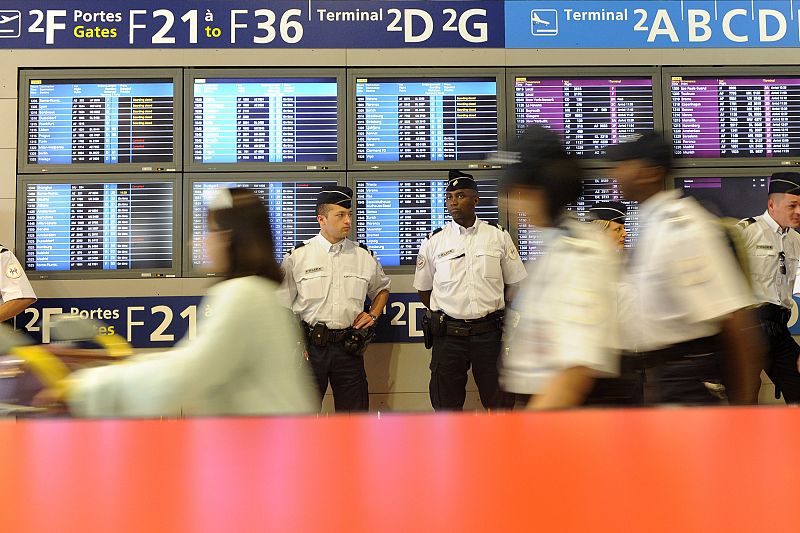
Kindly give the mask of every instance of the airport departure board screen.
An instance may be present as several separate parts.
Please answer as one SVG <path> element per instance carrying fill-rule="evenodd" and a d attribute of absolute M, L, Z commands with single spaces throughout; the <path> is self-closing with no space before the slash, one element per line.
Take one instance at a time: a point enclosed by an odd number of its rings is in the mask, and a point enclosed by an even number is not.
<path fill-rule="evenodd" d="M 514 86 L 516 135 L 521 136 L 527 125 L 538 124 L 551 128 L 562 135 L 566 149 L 571 153 L 582 158 L 602 158 L 605 154 L 605 146 L 615 144 L 634 134 L 654 129 L 654 106 L 652 77 L 580 78 L 516 77 Z"/>
<path fill-rule="evenodd" d="M 316 200 L 319 193 L 326 187 L 337 185 L 337 181 L 301 181 L 269 182 L 253 181 L 218 182 L 196 181 L 192 183 L 191 196 L 192 269 L 199 270 L 207 269 L 210 264 L 205 248 L 205 238 L 207 234 L 207 208 L 208 202 L 219 188 L 232 188 L 237 187 L 251 189 L 264 203 L 268 209 L 275 247 L 276 258 L 280 263 L 284 256 L 299 242 L 312 238 L 320 232 L 320 227 L 317 221 Z"/>
<path fill-rule="evenodd" d="M 671 80 L 672 126 L 674 153 L 677 158 L 755 158 L 800 157 L 800 77 L 780 77 L 768 78 L 746 77 L 709 78 L 673 76 Z"/>
<path fill-rule="evenodd" d="M 175 159 L 175 87 L 172 79 L 31 79 L 28 86 L 27 133 L 27 164 L 34 165 L 96 164 L 100 165 L 173 163 Z"/>
<path fill-rule="evenodd" d="M 337 78 L 196 78 L 193 82 L 193 162 L 205 164 L 266 163 L 299 163 L 336 162 L 338 157 L 338 109 Z"/>
<path fill-rule="evenodd" d="M 26 183 L 24 188 L 25 218 L 25 239 L 24 264 L 27 271 L 82 271 L 167 270 L 176 268 L 174 254 L 175 194 L 174 183 L 169 181 L 159 182 L 101 181 L 96 182 L 78 181 L 63 183 Z"/>
<path fill-rule="evenodd" d="M 475 77 L 471 78 L 356 78 L 355 94 L 356 162 L 401 162 L 483 160 L 487 153 L 496 151 L 498 146 L 498 103 L 496 77 Z"/>
<path fill-rule="evenodd" d="M 683 190 L 685 194 L 694 197 L 711 212 L 718 216 L 742 219 L 756 216 L 761 214 L 766 210 L 768 193 L 769 176 L 705 177 L 687 177 L 675 178 L 675 188 Z"/>
<path fill-rule="evenodd" d="M 387 181 L 360 179 L 356 180 L 356 226 L 357 240 L 367 245 L 384 266 L 398 266 L 415 265 L 418 251 L 423 240 L 433 231 L 443 226 L 451 220 L 445 201 L 446 180 L 434 180 L 419 178 L 410 178 Z M 476 209 L 477 218 L 497 224 L 499 219 L 498 202 L 498 179 L 477 179 L 480 201 Z"/>
<path fill-rule="evenodd" d="M 589 210 L 597 203 L 612 201 L 622 201 L 627 207 L 627 214 L 625 224 L 625 228 L 628 234 L 625 241 L 625 247 L 628 248 L 635 244 L 639 232 L 638 203 L 624 200 L 623 199 L 616 180 L 609 178 L 593 178 L 584 180 L 582 194 L 576 203 L 566 207 L 583 222 L 589 221 Z M 535 227 L 527 224 L 523 214 L 518 214 L 517 234 L 519 254 L 523 261 L 534 260 L 546 253 L 541 231 Z"/>

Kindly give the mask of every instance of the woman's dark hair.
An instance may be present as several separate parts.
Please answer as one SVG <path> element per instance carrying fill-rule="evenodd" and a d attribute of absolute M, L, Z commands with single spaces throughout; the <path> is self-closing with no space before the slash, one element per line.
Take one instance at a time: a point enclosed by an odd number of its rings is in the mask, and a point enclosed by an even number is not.
<path fill-rule="evenodd" d="M 226 279 L 256 275 L 280 283 L 283 277 L 281 269 L 274 256 L 275 246 L 267 208 L 255 193 L 248 189 L 240 188 L 230 188 L 231 206 L 208 210 L 209 225 L 213 222 L 218 230 L 230 232 L 228 255 L 228 268 Z"/>
<path fill-rule="evenodd" d="M 551 130 L 538 125 L 532 125 L 527 128 L 523 134 L 511 147 L 517 161 L 505 171 L 504 186 L 509 187 L 518 186 L 535 188 L 543 190 L 547 199 L 549 217 L 553 220 L 558 219 L 566 206 L 577 201 L 582 191 L 583 170 L 576 157 L 567 153 L 558 134 Z"/>

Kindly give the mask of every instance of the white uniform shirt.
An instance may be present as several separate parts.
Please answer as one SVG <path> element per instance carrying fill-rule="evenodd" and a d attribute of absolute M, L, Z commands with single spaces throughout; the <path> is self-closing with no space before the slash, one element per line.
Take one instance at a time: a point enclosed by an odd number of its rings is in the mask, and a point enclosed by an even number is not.
<path fill-rule="evenodd" d="M 79 371 L 70 376 L 75 380 L 68 399 L 71 411 L 78 416 L 95 417 L 123 416 L 130 417 L 147 417 L 187 415 L 254 415 L 316 413 L 318 397 L 310 373 L 302 358 L 300 331 L 294 318 L 280 303 L 277 296 L 278 284 L 260 277 L 251 276 L 224 281 L 211 288 L 208 297 L 198 308 L 204 310 L 206 302 L 212 308 L 212 316 L 202 319 L 194 339 L 183 339 L 173 350 L 134 357 L 126 363 Z"/>
<path fill-rule="evenodd" d="M 790 229 L 782 230 L 771 216 L 767 212 L 754 218 L 756 221 L 745 226 L 746 221 L 741 221 L 743 239 L 748 251 L 750 263 L 751 286 L 758 303 L 771 303 L 791 309 L 793 288 L 796 280 L 798 264 L 800 260 L 800 234 Z M 785 274 L 781 274 L 779 253 L 784 251 Z"/>
<path fill-rule="evenodd" d="M 639 209 L 640 225 L 637 247 L 631 252 L 627 278 L 633 298 L 628 316 L 622 317 L 621 327 L 626 329 L 627 348 L 648 351 L 691 340 L 710 336 L 720 333 L 721 319 L 731 313 L 754 303 L 751 291 L 722 230 L 711 214 L 706 211 L 692 198 L 680 198 L 680 190 L 660 192 L 641 204 Z"/>
<path fill-rule="evenodd" d="M 333 245 L 320 234 L 306 241 L 304 246 L 296 248 L 284 258 L 282 266 L 285 276 L 281 291 L 285 304 L 305 322 L 311 325 L 322 323 L 331 329 L 342 329 L 350 327 L 359 313 L 363 311 L 366 297 L 373 299 L 382 291 L 390 289 L 390 280 L 385 274 L 380 264 L 370 252 L 347 238 Z"/>
<path fill-rule="evenodd" d="M 431 310 L 442 312 L 455 319 L 476 319 L 505 308 L 504 291 L 505 286 L 517 283 L 526 277 L 527 273 L 508 232 L 477 218 L 472 227 L 466 228 L 452 221 L 423 241 L 418 254 L 416 270 L 413 287 L 419 291 L 431 291 Z"/>
<path fill-rule="evenodd" d="M 507 314 L 504 335 L 505 347 L 499 380 L 504 389 L 515 393 L 538 394 L 560 371 L 579 366 L 590 368 L 597 376 L 614 375 L 618 372 L 616 291 L 619 284 L 620 257 L 609 244 L 605 235 L 593 226 L 569 220 L 556 232 L 548 231 L 545 235 L 547 252 L 530 266 L 530 277 L 523 282 L 519 292 Z"/>
<path fill-rule="evenodd" d="M 16 299 L 27 298 L 36 298 L 35 294 L 26 276 L 22 267 L 14 255 L 9 250 L 0 252 L 0 268 L 2 272 L 0 279 L 0 297 L 3 303 Z"/>

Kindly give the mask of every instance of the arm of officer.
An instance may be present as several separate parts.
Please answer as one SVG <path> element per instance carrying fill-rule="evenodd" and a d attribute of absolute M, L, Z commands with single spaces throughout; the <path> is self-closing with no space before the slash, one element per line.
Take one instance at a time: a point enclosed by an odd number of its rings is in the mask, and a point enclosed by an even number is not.
<path fill-rule="evenodd" d="M 415 289 L 417 289 L 420 300 L 426 308 L 430 309 L 430 300 L 433 286 L 434 268 L 433 262 L 430 259 L 429 254 L 430 240 L 426 239 L 420 247 L 417 257 L 415 275 L 413 285 Z"/>
<path fill-rule="evenodd" d="M 587 367 L 578 366 L 565 369 L 556 375 L 539 394 L 532 396 L 528 404 L 527 409 L 554 409 L 571 407 L 580 405 L 591 391 L 594 381 L 593 372 Z"/>
<path fill-rule="evenodd" d="M 31 305 L 36 302 L 36 298 L 20 298 L 8 301 L 7 301 L 0 305 L 0 322 L 8 320 L 18 315 Z"/>
<path fill-rule="evenodd" d="M 0 321 L 11 319 L 23 311 L 37 300 L 34 292 L 20 264 L 14 255 L 9 251 L 4 251 L 0 256 L 0 266 L 2 279 L 0 283 L 0 292 L 3 302 L 0 306 Z"/>
<path fill-rule="evenodd" d="M 723 341 L 726 349 L 725 380 L 729 402 L 733 404 L 757 404 L 761 380 L 760 375 L 764 362 L 764 342 L 759 325 L 752 309 L 746 308 L 731 313 L 722 323 Z"/>
<path fill-rule="evenodd" d="M 367 294 L 371 300 L 371 304 L 369 313 L 363 312 L 359 313 L 353 323 L 353 327 L 356 329 L 373 325 L 381 314 L 388 300 L 391 283 L 390 279 L 384 272 L 379 262 L 373 256 L 371 261 L 374 261 L 374 269 L 367 287 Z"/>
<path fill-rule="evenodd" d="M 285 255 L 281 267 L 283 274 L 283 279 L 277 294 L 279 302 L 285 307 L 292 310 L 292 306 L 297 296 L 297 286 L 293 276 L 293 259 L 290 253 Z"/>

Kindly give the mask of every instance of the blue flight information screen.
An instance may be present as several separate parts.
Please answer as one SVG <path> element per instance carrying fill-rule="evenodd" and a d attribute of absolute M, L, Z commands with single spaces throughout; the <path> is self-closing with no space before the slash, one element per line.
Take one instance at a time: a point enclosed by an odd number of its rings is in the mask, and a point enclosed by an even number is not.
<path fill-rule="evenodd" d="M 356 83 L 356 161 L 361 162 L 403 162 L 426 161 L 483 160 L 486 154 L 498 150 L 498 112 L 497 83 L 494 77 L 470 78 L 357 78 Z"/>
<path fill-rule="evenodd" d="M 275 253 L 278 263 L 299 242 L 312 238 L 319 233 L 320 227 L 317 221 L 316 200 L 319 193 L 325 188 L 338 185 L 334 179 L 329 181 L 287 181 L 283 182 L 243 181 L 230 182 L 216 181 L 212 182 L 196 181 L 192 186 L 191 238 L 192 242 L 192 269 L 209 271 L 210 263 L 205 246 L 205 238 L 208 232 L 207 221 L 207 204 L 219 188 L 246 188 L 252 190 L 264 203 L 268 209 L 275 247 Z"/>
<path fill-rule="evenodd" d="M 172 79 L 66 80 L 33 80 L 29 83 L 27 164 L 110 164 L 131 163 L 135 164 L 170 163 L 174 162 L 174 84 Z"/>
<path fill-rule="evenodd" d="M 174 185 L 170 182 L 133 183 L 129 182 L 74 182 L 70 183 L 28 183 L 25 188 L 26 230 L 24 258 L 26 271 L 81 271 L 94 270 L 173 269 Z"/>
<path fill-rule="evenodd" d="M 295 163 L 336 162 L 338 155 L 338 99 L 336 78 L 204 79 L 197 78 L 193 84 L 193 162 L 207 164 L 262 163 Z"/>
<path fill-rule="evenodd" d="M 411 178 L 387 181 L 373 180 L 356 180 L 356 232 L 358 241 L 367 245 L 384 266 L 394 266 L 415 265 L 418 251 L 423 241 L 432 231 L 445 225 L 451 218 L 446 208 L 445 196 L 446 180 L 437 180 Z M 488 222 L 497 223 L 499 218 L 497 185 L 498 179 L 477 180 L 480 200 L 476 210 L 477 217 Z"/>

